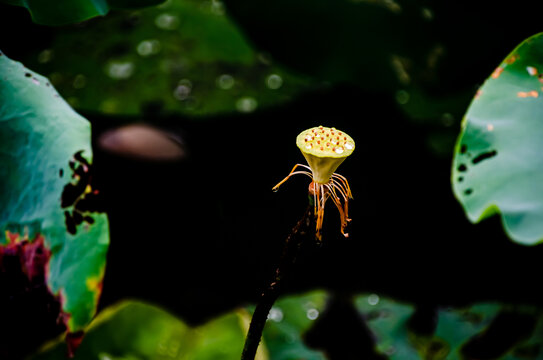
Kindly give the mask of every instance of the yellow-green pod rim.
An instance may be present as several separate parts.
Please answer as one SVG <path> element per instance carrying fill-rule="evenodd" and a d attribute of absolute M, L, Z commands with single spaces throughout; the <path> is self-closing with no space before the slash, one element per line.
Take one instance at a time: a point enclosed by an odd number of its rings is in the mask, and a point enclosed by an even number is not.
<path fill-rule="evenodd" d="M 300 150 L 305 154 L 309 154 L 317 157 L 340 158 L 346 158 L 353 153 L 355 146 L 355 142 L 349 135 L 342 131 L 334 128 L 330 128 L 322 126 L 319 126 L 302 131 L 297 137 L 296 143 Z"/>

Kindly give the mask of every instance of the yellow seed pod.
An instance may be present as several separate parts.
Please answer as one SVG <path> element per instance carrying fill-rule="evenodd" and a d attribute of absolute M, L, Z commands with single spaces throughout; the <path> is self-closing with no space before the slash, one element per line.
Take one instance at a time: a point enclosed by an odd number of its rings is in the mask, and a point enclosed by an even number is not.
<path fill-rule="evenodd" d="M 312 171 L 314 181 L 321 184 L 325 184 L 329 182 L 332 175 L 342 162 L 354 151 L 355 143 L 353 139 L 346 133 L 337 129 L 320 126 L 302 131 L 297 137 L 296 142 Z"/>

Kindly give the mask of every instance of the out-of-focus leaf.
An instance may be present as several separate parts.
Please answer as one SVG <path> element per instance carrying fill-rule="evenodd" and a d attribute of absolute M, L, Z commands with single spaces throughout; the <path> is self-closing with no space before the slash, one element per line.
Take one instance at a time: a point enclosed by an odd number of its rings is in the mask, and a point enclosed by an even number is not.
<path fill-rule="evenodd" d="M 235 360 L 240 358 L 251 316 L 247 310 L 240 309 L 211 320 L 201 326 L 191 327 L 167 312 L 155 306 L 135 301 L 128 301 L 106 309 L 92 323 L 82 344 L 76 353 L 75 360 L 137 359 L 159 360 L 173 358 L 200 360 Z M 271 312 L 265 328 L 262 344 L 257 355 L 257 360 L 296 360 L 300 359 L 313 360 L 326 359 L 318 352 L 309 350 L 303 345 L 301 334 L 307 330 L 323 308 L 326 296 L 322 291 L 297 296 L 287 297 L 278 301 Z M 58 359 L 65 355 L 66 347 L 62 340 L 47 345 L 40 353 L 31 358 L 37 360 Z"/>
<path fill-rule="evenodd" d="M 323 353 L 307 348 L 304 344 L 302 338 L 303 334 L 308 330 L 324 309 L 328 296 L 323 291 L 319 291 L 301 295 L 287 297 L 276 302 L 271 311 L 264 330 L 263 338 L 270 354 L 271 360 L 295 360 L 299 359 L 312 360 L 321 360 L 326 359 Z"/>
<path fill-rule="evenodd" d="M 59 0 L 53 1 L 31 0 L 0 0 L 6 3 L 26 7 L 30 13 L 34 22 L 39 24 L 48 25 L 61 25 L 79 22 L 90 18 L 107 14 L 110 8 L 134 8 L 154 5 L 162 3 L 165 0 Z"/>
<path fill-rule="evenodd" d="M 525 359 L 543 359 L 543 349 L 540 342 L 543 329 L 543 318 L 541 311 L 531 306 L 513 306 L 494 303 L 479 303 L 468 307 L 439 309 L 434 320 L 436 324 L 433 334 L 416 334 L 409 326 L 409 322 L 414 312 L 414 306 L 379 297 L 376 294 L 356 297 L 355 302 L 356 306 L 365 319 L 368 326 L 375 337 L 377 351 L 393 360 L 443 359 L 461 359 L 484 358 L 515 360 Z"/>
<path fill-rule="evenodd" d="M 543 60 L 543 34 L 538 34 L 526 40 L 507 57 L 496 69 L 477 93 L 463 120 L 461 133 L 456 145 L 452 173 L 452 182 L 455 195 L 463 206 L 470 221 L 475 223 L 496 213 L 500 213 L 506 232 L 511 239 L 522 244 L 531 245 L 543 241 L 543 156 L 543 126 L 540 120 L 543 115 Z"/>
<path fill-rule="evenodd" d="M 308 0 L 294 1 L 282 0 L 266 2 L 258 2 L 242 0 L 227 0 L 225 3 L 229 12 L 244 29 L 249 37 L 261 48 L 271 53 L 280 61 L 299 71 L 327 81 L 354 83 L 364 88 L 378 91 L 395 89 L 398 84 L 407 84 L 410 80 L 407 69 L 414 58 L 405 58 L 408 54 L 422 57 L 435 45 L 429 31 L 430 22 L 426 21 L 420 12 L 423 7 L 417 2 L 398 1 L 336 0 L 312 1 Z"/>
<path fill-rule="evenodd" d="M 239 359 L 243 346 L 245 333 L 243 327 L 244 318 L 249 316 L 245 313 L 230 313 L 210 321 L 203 325 L 192 328 L 172 315 L 156 307 L 143 303 L 132 301 L 123 303 L 112 307 L 99 314 L 90 327 L 84 340 L 76 353 L 75 360 L 87 359 L 91 360 L 149 359 L 158 360 L 167 359 L 220 360 Z M 46 347 L 44 351 L 31 358 L 37 360 L 60 359 L 65 356 L 66 350 L 64 342 L 60 341 Z"/>
<path fill-rule="evenodd" d="M 375 337 L 377 351 L 387 355 L 392 359 L 397 359 L 410 360 L 419 359 L 417 351 L 409 344 L 409 333 L 406 326 L 407 322 L 414 311 L 413 306 L 381 298 L 374 294 L 367 296 L 360 296 L 355 299 L 355 306 L 362 314 Z"/>
<path fill-rule="evenodd" d="M 0 164 L 0 233 L 7 237 L 0 239 L 0 245 L 8 247 L 17 243 L 32 242 L 40 238 L 44 239 L 45 247 L 50 253 L 50 259 L 44 264 L 47 284 L 52 294 L 59 297 L 64 315 L 60 318 L 65 321 L 69 331 L 75 332 L 84 328 L 95 314 L 105 267 L 105 259 L 109 241 L 107 215 L 95 213 L 90 205 L 97 191 L 90 186 L 92 151 L 90 145 L 90 124 L 71 109 L 46 79 L 0 53 Z M 29 257 L 31 262 L 38 258 L 36 254 Z M 41 264 L 26 264 L 27 269 Z"/>
<path fill-rule="evenodd" d="M 88 22 L 78 27 L 57 29 L 51 48 L 39 49 L 28 59 L 38 71 L 49 75 L 52 82 L 73 107 L 79 110 L 100 112 L 118 115 L 136 115 L 149 109 L 183 113 L 189 115 L 205 115 L 226 112 L 251 112 L 257 109 L 284 103 L 303 90 L 310 86 L 309 80 L 297 76 L 273 64 L 269 56 L 256 52 L 237 27 L 226 15 L 221 2 L 205 2 L 194 0 L 171 0 L 162 5 L 144 10 L 112 13 L 107 18 Z"/>

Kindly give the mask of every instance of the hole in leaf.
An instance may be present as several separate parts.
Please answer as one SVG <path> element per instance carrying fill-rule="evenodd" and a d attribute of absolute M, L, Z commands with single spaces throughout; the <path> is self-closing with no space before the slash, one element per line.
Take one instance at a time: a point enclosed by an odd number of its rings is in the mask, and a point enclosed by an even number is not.
<path fill-rule="evenodd" d="M 465 164 L 460 164 L 457 169 L 458 169 L 459 172 L 463 172 L 467 171 L 467 168 Z"/>
<path fill-rule="evenodd" d="M 89 224 L 92 225 L 94 223 L 94 219 L 90 216 L 84 216 L 83 220 Z"/>
<path fill-rule="evenodd" d="M 67 230 L 70 234 L 75 235 L 76 231 L 76 225 L 74 220 L 71 215 L 69 211 L 65 211 L 64 213 L 65 217 L 65 223 Z"/>
<path fill-rule="evenodd" d="M 473 164 L 477 164 L 484 160 L 491 158 L 497 155 L 497 151 L 495 150 L 494 150 L 480 154 L 473 159 L 472 162 Z"/>
<path fill-rule="evenodd" d="M 433 334 L 436 328 L 437 324 L 437 309 L 435 306 L 425 305 L 417 306 L 416 310 L 413 314 L 409 319 L 407 325 L 409 329 L 416 334 L 421 335 L 429 335 Z"/>
<path fill-rule="evenodd" d="M 465 190 L 464 193 L 466 195 L 471 195 L 473 193 L 473 189 L 469 188 Z"/>
<path fill-rule="evenodd" d="M 74 210 L 72 214 L 72 218 L 75 224 L 78 225 L 82 223 L 83 221 L 83 217 L 80 212 L 79 212 L 76 210 Z"/>
<path fill-rule="evenodd" d="M 92 167 L 88 161 L 82 156 L 83 149 L 74 154 L 72 159 L 68 163 L 72 173 L 71 179 L 75 179 L 65 185 L 61 198 L 61 207 L 67 209 L 65 212 L 65 222 L 68 233 L 75 235 L 77 231 L 77 226 L 85 222 L 90 225 L 94 223 L 94 219 L 90 216 L 89 212 L 104 212 L 99 191 L 93 188 L 92 181 Z M 63 170 L 60 168 L 59 174 L 63 177 Z"/>
<path fill-rule="evenodd" d="M 465 154 L 467 151 L 467 145 L 463 144 L 462 144 L 460 149 L 460 153 L 463 154 Z"/>

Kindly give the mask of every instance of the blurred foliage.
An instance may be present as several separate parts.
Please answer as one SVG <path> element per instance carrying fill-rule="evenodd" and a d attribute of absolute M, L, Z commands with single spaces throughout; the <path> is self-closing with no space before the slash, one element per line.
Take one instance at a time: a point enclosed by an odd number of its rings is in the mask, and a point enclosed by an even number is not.
<path fill-rule="evenodd" d="M 131 301 L 111 307 L 100 313 L 89 329 L 74 358 L 78 360 L 88 359 L 113 360 L 190 358 L 195 360 L 214 359 L 238 359 L 244 343 L 243 318 L 248 315 L 234 312 L 227 314 L 198 327 L 192 328 L 165 311 L 151 305 L 139 302 Z M 43 353 L 35 355 L 32 359 L 60 359 L 64 357 L 67 350 L 63 341 L 59 341 L 46 347 Z"/>
<path fill-rule="evenodd" d="M 54 84 L 74 108 L 87 111 L 98 111 L 109 114 L 122 115 L 136 115 L 143 111 L 179 112 L 189 115 L 205 115 L 223 112 L 251 112 L 259 108 L 280 104 L 289 100 L 294 95 L 311 86 L 309 80 L 294 75 L 275 65 L 268 55 L 255 51 L 235 25 L 225 14 L 224 7 L 220 1 L 182 0 L 169 0 L 162 5 L 144 10 L 115 12 L 102 19 L 96 19 L 74 26 L 55 30 L 51 47 L 36 50 L 27 60 L 39 71 L 48 74 Z"/>
<path fill-rule="evenodd" d="M 76 353 L 75 359 L 123 360 L 133 359 L 154 360 L 177 358 L 197 360 L 234 360 L 240 357 L 250 320 L 249 312 L 244 309 L 239 309 L 211 320 L 199 326 L 192 327 L 160 308 L 136 301 L 127 301 L 104 310 L 92 323 L 82 344 Z M 300 333 L 306 330 L 318 316 L 318 311 L 322 310 L 326 297 L 323 292 L 315 292 L 296 296 L 287 297 L 278 301 L 271 313 L 265 329 L 263 345 L 257 355 L 257 360 L 270 360 L 325 359 L 320 353 L 307 349 L 303 344 Z M 62 358 L 66 352 L 66 347 L 63 341 L 57 340 L 44 348 L 41 352 L 31 358 L 35 360 L 58 359 Z"/>
<path fill-rule="evenodd" d="M 456 147 L 452 175 L 452 182 L 456 197 L 462 204 L 470 220 L 474 223 L 494 214 L 500 213 L 507 233 L 511 239 L 523 244 L 533 244 L 543 241 L 543 160 L 541 156 L 543 149 L 543 128 L 541 121 L 543 114 L 542 98 L 543 73 L 543 34 L 538 34 L 526 40 L 500 64 L 477 93 L 465 117 Z"/>
<path fill-rule="evenodd" d="M 225 2 L 231 14 L 247 32 L 250 37 L 263 48 L 268 50 L 282 62 L 297 70 L 327 81 L 355 83 L 366 89 L 377 90 L 392 90 L 401 84 L 409 84 L 410 76 L 406 70 L 405 56 L 409 54 L 422 59 L 434 44 L 433 36 L 427 36 L 432 24 L 420 12 L 420 2 L 374 1 L 323 0 L 319 1 L 302 0 L 298 1 L 279 0 L 271 2 L 252 2 L 241 0 L 229 0 Z"/>
<path fill-rule="evenodd" d="M 267 347 L 272 360 L 296 360 L 300 359 L 311 360 L 324 360 L 325 356 L 321 352 L 317 351 L 311 350 L 305 346 L 302 339 L 302 335 L 312 326 L 314 322 L 324 310 L 328 298 L 327 294 L 321 291 L 313 292 L 296 296 L 291 296 L 280 299 L 276 302 L 270 312 L 268 321 L 265 327 L 263 337 L 264 343 Z"/>
<path fill-rule="evenodd" d="M 398 302 L 373 294 L 356 297 L 355 305 L 363 316 L 375 338 L 377 351 L 392 360 L 445 359 L 501 359 L 514 360 L 543 358 L 543 317 L 540 309 L 533 306 L 510 305 L 494 303 L 479 303 L 463 308 L 448 308 L 436 309 L 435 315 L 428 318 L 434 329 L 429 333 L 416 332 L 413 325 L 415 310 L 414 306 Z"/>
<path fill-rule="evenodd" d="M 71 23 L 79 22 L 93 17 L 107 14 L 110 8 L 131 8 L 149 6 L 159 4 L 165 0 L 56 0 L 53 2 L 49 2 L 38 0 L 0 0 L 3 2 L 14 5 L 23 6 L 27 8 L 31 14 L 33 21 L 39 24 L 50 25 L 61 25 Z"/>
<path fill-rule="evenodd" d="M 456 128 L 485 73 L 504 56 L 509 46 L 540 30 L 538 13 L 543 9 L 539 3 L 527 11 L 523 6 L 499 7 L 487 2 L 414 0 L 304 0 L 294 1 L 282 0 L 263 2 L 240 0 L 225 0 L 228 12 L 257 46 L 269 52 L 284 65 L 322 81 L 354 84 L 368 92 L 394 96 L 407 117 L 430 128 L 427 144 L 431 151 L 441 157 L 449 157 L 454 144 Z M 515 26 L 511 19 L 522 19 L 522 26 Z M 361 105 L 360 118 L 364 118 L 364 107 Z"/>
<path fill-rule="evenodd" d="M 0 232 L 6 235 L 6 239 L 0 239 L 0 243 L 7 246 L 15 241 L 33 241 L 40 236 L 44 236 L 46 248 L 52 252 L 48 263 L 40 263 L 40 256 L 32 253 L 26 265 L 47 267 L 47 285 L 55 296 L 59 296 L 65 315 L 59 319 L 66 321 L 69 331 L 78 331 L 85 327 L 94 316 L 101 289 L 109 238 L 107 217 L 81 205 L 88 204 L 93 191 L 89 183 L 90 165 L 86 162 L 92 160 L 92 151 L 90 145 L 90 123 L 73 111 L 46 79 L 0 53 L 0 121 L 3 129 L 0 133 L 0 192 Z"/>

